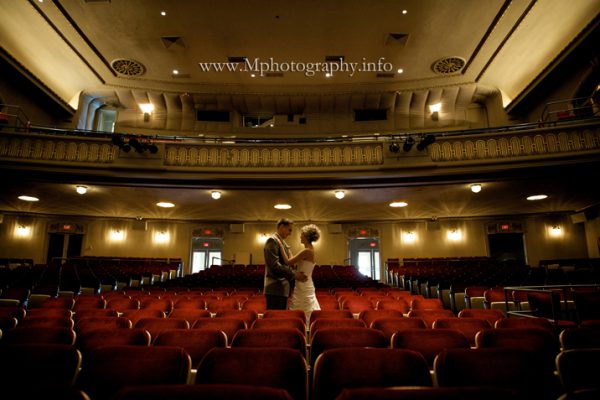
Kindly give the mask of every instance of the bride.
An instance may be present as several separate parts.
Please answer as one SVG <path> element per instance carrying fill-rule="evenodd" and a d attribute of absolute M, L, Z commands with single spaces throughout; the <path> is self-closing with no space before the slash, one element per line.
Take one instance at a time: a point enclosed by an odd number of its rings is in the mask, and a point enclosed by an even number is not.
<path fill-rule="evenodd" d="M 290 266 L 297 264 L 298 271 L 303 272 L 309 279 L 305 282 L 296 281 L 292 295 L 289 309 L 294 310 L 300 310 L 304 311 L 306 318 L 306 322 L 310 321 L 310 316 L 313 310 L 321 310 L 315 292 L 315 288 L 312 277 L 312 272 L 315 265 L 315 257 L 313 243 L 317 241 L 320 237 L 321 233 L 318 227 L 312 223 L 301 228 L 301 242 L 305 248 L 285 262 Z M 286 254 L 283 250 L 282 254 Z"/>

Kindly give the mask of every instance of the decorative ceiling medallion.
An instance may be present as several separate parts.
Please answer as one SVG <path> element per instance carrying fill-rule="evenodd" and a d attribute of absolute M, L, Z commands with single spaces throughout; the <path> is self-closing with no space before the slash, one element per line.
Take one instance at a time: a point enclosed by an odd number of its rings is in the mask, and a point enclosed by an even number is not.
<path fill-rule="evenodd" d="M 145 66 L 139 62 L 134 60 L 126 59 L 116 59 L 111 64 L 112 68 L 118 73 L 122 75 L 131 76 L 140 76 L 144 74 L 146 70 Z"/>
<path fill-rule="evenodd" d="M 445 57 L 434 62 L 431 68 L 435 73 L 440 74 L 453 74 L 461 71 L 465 64 L 465 59 L 458 57 Z"/>

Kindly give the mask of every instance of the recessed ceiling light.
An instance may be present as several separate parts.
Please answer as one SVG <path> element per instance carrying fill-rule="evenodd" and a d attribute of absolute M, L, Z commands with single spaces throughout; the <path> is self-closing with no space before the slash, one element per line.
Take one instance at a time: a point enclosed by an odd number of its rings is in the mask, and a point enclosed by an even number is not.
<path fill-rule="evenodd" d="M 335 193 L 335 197 L 338 199 L 343 199 L 345 196 L 345 192 L 342 190 L 336 190 Z"/>
<path fill-rule="evenodd" d="M 39 201 L 39 198 L 32 196 L 24 195 L 20 195 L 22 196 L 18 196 L 18 199 L 25 201 L 31 202 L 35 202 Z"/>
<path fill-rule="evenodd" d="M 212 191 L 211 193 L 211 197 L 216 200 L 220 199 L 221 197 L 221 192 L 219 191 Z"/>
<path fill-rule="evenodd" d="M 77 193 L 82 195 L 87 193 L 87 187 L 82 185 L 78 185 L 77 187 L 76 185 L 76 191 Z"/>
<path fill-rule="evenodd" d="M 403 11 L 402 9 L 402 14 L 405 15 L 406 15 L 408 11 L 405 9 Z"/>
<path fill-rule="evenodd" d="M 402 68 L 399 68 L 397 71 L 398 74 L 402 74 L 404 72 Z"/>
<path fill-rule="evenodd" d="M 172 72 L 173 75 L 177 75 L 179 74 L 179 70 L 175 69 L 173 69 Z"/>
<path fill-rule="evenodd" d="M 470 185 L 470 188 L 473 193 L 479 193 L 482 189 L 482 185 L 480 184 L 474 184 Z"/>
<path fill-rule="evenodd" d="M 283 210 L 291 209 L 292 208 L 291 205 L 287 204 L 277 204 L 273 206 L 275 207 L 273 208 Z"/>
<path fill-rule="evenodd" d="M 391 207 L 405 207 L 409 204 L 407 202 L 401 201 L 394 201 L 396 202 L 392 202 L 388 205 Z"/>
<path fill-rule="evenodd" d="M 175 206 L 175 204 L 170 202 L 157 202 L 156 205 L 163 208 L 171 208 Z"/>
<path fill-rule="evenodd" d="M 167 12 L 163 10 L 163 11 L 160 12 L 161 17 L 162 16 L 166 16 L 167 14 Z"/>
<path fill-rule="evenodd" d="M 527 200 L 531 201 L 542 200 L 547 198 L 548 196 L 544 194 L 539 194 L 537 195 L 532 195 L 527 197 Z"/>

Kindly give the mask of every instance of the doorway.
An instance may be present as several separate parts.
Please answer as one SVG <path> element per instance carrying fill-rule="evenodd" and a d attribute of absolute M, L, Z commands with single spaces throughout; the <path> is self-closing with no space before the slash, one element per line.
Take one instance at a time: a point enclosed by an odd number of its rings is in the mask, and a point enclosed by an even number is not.
<path fill-rule="evenodd" d="M 523 233 L 497 233 L 495 234 L 488 234 L 488 238 L 490 257 L 499 261 L 504 262 L 516 261 L 522 264 L 526 264 L 526 258 Z"/>
<path fill-rule="evenodd" d="M 375 280 L 380 280 L 381 273 L 380 262 L 379 238 L 354 238 L 349 240 L 350 263 L 358 268 L 358 272 Z"/>
<path fill-rule="evenodd" d="M 223 243 L 223 239 L 211 237 L 192 237 L 192 243 L 191 266 L 192 266 L 191 273 L 195 273 L 207 269 L 212 265 L 222 265 Z"/>
<path fill-rule="evenodd" d="M 50 264 L 53 260 L 63 260 L 67 258 L 82 256 L 81 255 L 83 240 L 83 234 L 50 233 L 49 236 L 49 241 L 46 264 Z"/>

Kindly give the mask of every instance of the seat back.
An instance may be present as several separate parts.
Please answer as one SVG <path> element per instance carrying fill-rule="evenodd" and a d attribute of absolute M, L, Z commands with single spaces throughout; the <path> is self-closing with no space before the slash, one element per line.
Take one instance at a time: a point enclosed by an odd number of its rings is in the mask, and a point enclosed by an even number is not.
<path fill-rule="evenodd" d="M 285 389 L 294 400 L 307 400 L 308 386 L 308 372 L 306 362 L 300 353 L 296 350 L 281 348 L 271 348 L 268 352 L 260 348 L 213 348 L 203 358 L 198 365 L 196 379 L 196 384 L 235 384 L 265 386 L 280 389 Z"/>
<path fill-rule="evenodd" d="M 396 317 L 400 318 L 404 316 L 403 311 L 395 309 L 378 309 L 376 310 L 365 310 L 359 314 L 358 319 L 363 320 L 367 327 L 371 327 L 371 324 L 375 319 L 388 317 Z"/>
<path fill-rule="evenodd" d="M 192 368 L 196 367 L 204 355 L 211 349 L 215 347 L 227 347 L 227 337 L 223 331 L 215 329 L 171 329 L 164 330 L 158 334 L 153 343 L 154 346 L 178 346 L 184 348 L 186 352 L 190 355 L 192 363 Z"/>
<path fill-rule="evenodd" d="M 181 347 L 167 346 L 140 346 L 118 345 L 116 346 L 102 346 L 91 351 L 85 361 L 85 366 L 80 373 L 77 385 L 94 400 L 109 399 L 123 387 L 137 385 L 176 384 L 183 384 L 187 382 L 191 367 L 191 358 Z"/>
<path fill-rule="evenodd" d="M 478 318 L 485 319 L 490 322 L 492 327 L 494 327 L 496 321 L 507 316 L 504 311 L 497 309 L 463 309 L 458 313 L 458 317 L 461 318 L 465 317 L 468 318 Z"/>
<path fill-rule="evenodd" d="M 391 344 L 392 348 L 406 349 L 416 351 L 422 354 L 431 368 L 435 358 L 443 349 L 460 348 L 466 349 L 470 348 L 470 343 L 463 333 L 455 329 L 410 329 L 396 332 L 391 339 Z"/>
<path fill-rule="evenodd" d="M 512 389 L 529 398 L 555 400 L 560 394 L 559 382 L 554 374 L 554 367 L 549 368 L 541 355 L 534 351 L 512 348 L 484 348 L 482 349 L 447 349 L 442 351 L 435 360 L 434 369 L 437 382 L 440 387 L 481 386 Z"/>
<path fill-rule="evenodd" d="M 170 329 L 189 329 L 190 327 L 189 323 L 186 319 L 168 318 L 143 318 L 134 323 L 134 328 L 143 329 L 147 330 L 150 334 L 153 341 L 162 331 Z"/>
<path fill-rule="evenodd" d="M 419 386 L 432 386 L 432 381 L 427 363 L 420 353 L 408 350 L 380 348 L 338 348 L 324 351 L 317 359 L 314 366 L 313 399 L 318 400 L 334 400 L 345 388 L 372 387 Z"/>
<path fill-rule="evenodd" d="M 154 399 L 191 400 L 207 399 L 208 400 L 229 400 L 234 399 L 257 400 L 293 400 L 286 390 L 262 386 L 232 384 L 204 384 L 200 385 L 159 385 L 127 387 L 119 391 L 115 397 L 115 400 L 143 400 Z"/>
<path fill-rule="evenodd" d="M 411 329 L 428 329 L 426 322 L 422 318 L 410 317 L 406 318 L 404 317 L 400 318 L 396 317 L 388 317 L 386 318 L 379 318 L 373 321 L 370 327 L 383 332 L 387 342 L 389 343 L 394 333 L 400 330 Z"/>
<path fill-rule="evenodd" d="M 316 319 L 323 318 L 354 318 L 353 313 L 348 310 L 316 310 L 311 313 L 309 321 L 309 327 Z"/>
<path fill-rule="evenodd" d="M 93 350 L 99 347 L 105 346 L 124 345 L 128 345 L 149 346 L 151 341 L 150 333 L 143 329 L 134 329 L 95 328 L 97 329 L 87 329 L 77 334 L 75 346 L 81 351 L 85 363 L 87 360 L 87 355 Z"/>
<path fill-rule="evenodd" d="M 432 328 L 435 329 L 457 329 L 467 337 L 471 346 L 475 346 L 475 337 L 478 332 L 484 329 L 490 329 L 493 327 L 488 320 L 477 318 L 468 318 L 464 317 L 460 318 L 456 317 L 450 318 L 441 318 L 434 321 Z"/>
<path fill-rule="evenodd" d="M 577 391 L 582 391 L 595 389 L 596 391 L 600 390 L 600 382 L 597 364 L 600 359 L 600 348 L 576 349 L 563 351 L 556 357 L 556 367 L 564 390 L 567 394 L 567 397 Z"/>
<path fill-rule="evenodd" d="M 311 340 L 315 333 L 320 329 L 327 328 L 350 327 L 354 327 L 365 328 L 367 327 L 364 321 L 360 319 L 340 318 L 319 318 L 310 325 L 310 336 Z"/>
<path fill-rule="evenodd" d="M 306 327 L 304 318 L 293 317 L 289 318 L 278 317 L 264 318 L 255 320 L 251 326 L 252 329 L 260 329 L 283 328 L 293 328 L 298 330 L 301 332 L 306 332 Z"/>
<path fill-rule="evenodd" d="M 104 317 L 86 317 L 82 318 L 76 323 L 75 328 L 75 332 L 81 333 L 90 330 L 101 328 L 105 328 L 116 329 L 123 328 L 128 329 L 132 327 L 132 323 L 128 318 L 120 317 L 113 317 L 108 316 Z"/>
<path fill-rule="evenodd" d="M 582 348 L 600 348 L 600 326 L 591 326 L 587 327 L 567 328 L 560 332 L 559 339 L 562 350 L 568 350 Z"/>
<path fill-rule="evenodd" d="M 314 365 L 315 360 L 323 351 L 334 348 L 347 347 L 367 347 L 386 348 L 388 344 L 383 333 L 375 329 L 359 327 L 340 327 L 334 328 L 331 327 L 319 329 L 311 338 L 310 356 L 310 365 Z"/>
<path fill-rule="evenodd" d="M 9 330 L 3 334 L 2 340 L 2 344 L 58 344 L 73 345 L 75 341 L 75 333 L 72 328 L 56 327 L 46 327 L 42 329 L 38 327 L 19 327 L 17 324 L 17 327 Z"/>
<path fill-rule="evenodd" d="M 247 328 L 246 324 L 243 320 L 232 318 L 202 318 L 197 320 L 192 327 L 192 329 L 218 329 L 222 331 L 226 334 L 228 343 L 230 343 L 234 336 L 237 331 Z"/>
<path fill-rule="evenodd" d="M 54 385 L 73 385 L 80 367 L 82 358 L 81 353 L 71 345 L 63 344 L 12 344 L 10 345 L 0 346 L 0 374 L 3 392 L 18 393 L 21 389 L 34 386 L 36 387 Z"/>
<path fill-rule="evenodd" d="M 433 325 L 434 321 L 440 318 L 449 318 L 454 317 L 453 311 L 442 309 L 415 309 L 417 310 L 412 310 L 408 313 L 408 317 L 413 317 L 422 318 L 430 329 Z"/>
<path fill-rule="evenodd" d="M 306 336 L 300 331 L 294 328 L 272 328 L 270 329 L 260 329 L 240 330 L 236 333 L 231 342 L 231 347 L 248 347 L 271 348 L 288 348 L 298 350 L 306 358 Z"/>

